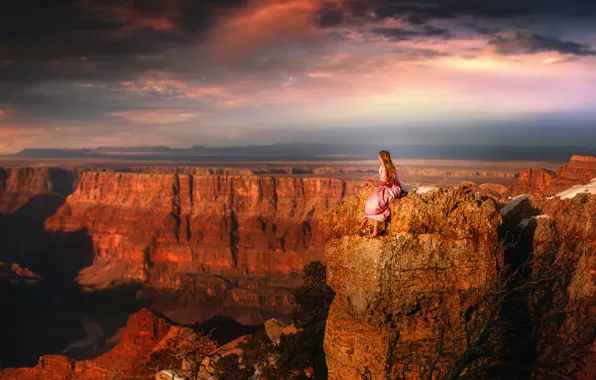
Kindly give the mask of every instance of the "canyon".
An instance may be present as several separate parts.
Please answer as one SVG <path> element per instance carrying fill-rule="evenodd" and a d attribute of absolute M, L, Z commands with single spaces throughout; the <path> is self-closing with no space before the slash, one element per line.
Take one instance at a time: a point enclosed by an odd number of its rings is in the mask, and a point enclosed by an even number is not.
<path fill-rule="evenodd" d="M 551 363 L 553 347 L 562 353 L 570 348 L 557 336 L 577 319 L 575 305 L 594 298 L 595 198 L 589 195 L 565 199 L 547 196 L 596 177 L 594 158 L 576 156 L 556 171 L 534 169 L 521 173 L 513 187 L 492 183 L 415 190 L 391 204 L 392 216 L 381 239 L 372 240 L 352 233 L 369 190 L 361 184 L 334 178 L 315 178 L 296 170 L 281 172 L 185 166 L 132 166 L 125 168 L 0 168 L 0 237 L 3 243 L 0 258 L 1 303 L 16 311 L 1 331 L 18 350 L 3 349 L 1 367 L 29 367 L 0 371 L 0 378 L 105 378 L 110 370 L 122 374 L 153 362 L 153 350 L 173 326 L 188 325 L 224 328 L 228 333 L 217 345 L 253 331 L 272 317 L 287 321 L 294 310 L 291 293 L 299 285 L 302 266 L 313 260 L 326 261 L 329 284 L 336 293 L 327 322 L 325 347 L 330 379 L 369 378 L 410 378 L 429 363 L 413 359 L 412 350 L 424 358 L 438 359 L 436 372 L 452 371 L 452 363 L 435 352 L 438 336 L 453 345 L 456 356 L 466 354 L 465 334 L 468 318 L 482 315 L 475 309 L 504 267 L 533 259 L 529 277 L 554 267 L 566 276 L 567 292 L 551 294 L 557 312 L 565 311 L 566 321 L 535 327 L 529 343 L 515 349 L 510 341 L 499 346 L 501 365 L 491 369 L 495 378 L 511 357 L 531 357 L 538 363 Z M 543 306 L 538 294 L 526 305 L 524 318 L 543 318 Z M 594 371 L 591 353 L 572 370 L 580 378 L 589 378 Z M 512 199 L 504 209 L 503 199 L 515 194 L 535 194 Z M 337 170 L 319 169 L 321 176 L 337 174 Z M 344 172 L 368 174 L 351 167 Z M 517 338 L 527 332 L 515 330 Z"/>
<path fill-rule="evenodd" d="M 8 283 L 1 299 L 29 317 L 2 327 L 20 350 L 5 353 L 2 364 L 27 364 L 44 352 L 58 352 L 72 342 L 85 339 L 86 334 L 80 314 L 90 322 L 101 325 L 107 338 L 115 333 L 128 315 L 141 307 L 149 307 L 177 323 L 190 324 L 198 323 L 260 325 L 270 318 L 288 319 L 294 309 L 290 293 L 301 283 L 300 272 L 305 263 L 323 258 L 324 241 L 314 221 L 359 187 L 337 179 L 234 175 L 205 172 L 195 174 L 165 174 L 162 169 L 143 169 L 164 174 L 64 168 L 8 168 L 0 171 L 0 237 L 3 243 L 0 261 L 19 265 L 40 277 L 38 284 Z M 31 302 L 20 303 L 10 294 L 29 294 Z M 81 359 L 98 353 L 83 351 Z M 48 331 L 63 332 L 62 336 L 54 337 Z M 34 311 L 47 310 L 45 317 Z M 28 324 L 39 327 L 28 330 Z"/>

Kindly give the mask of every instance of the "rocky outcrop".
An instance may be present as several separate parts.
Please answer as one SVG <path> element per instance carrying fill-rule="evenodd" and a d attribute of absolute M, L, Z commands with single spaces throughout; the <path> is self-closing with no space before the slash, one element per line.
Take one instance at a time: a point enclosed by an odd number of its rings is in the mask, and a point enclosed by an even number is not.
<path fill-rule="evenodd" d="M 34 196 L 52 192 L 64 197 L 71 193 L 73 189 L 74 177 L 72 171 L 56 168 L 39 167 L 41 168 L 0 168 L 0 214 L 9 214 L 14 212 L 27 203 Z"/>
<path fill-rule="evenodd" d="M 397 378 L 398 373 L 414 374 L 422 368 L 423 363 L 413 363 L 407 354 L 416 346 L 419 356 L 433 359 L 436 352 L 436 341 L 441 334 L 452 334 L 451 341 L 459 343 L 455 350 L 462 350 L 465 339 L 460 328 L 474 304 L 475 294 L 494 279 L 502 256 L 499 247 L 498 231 L 502 223 L 495 200 L 481 197 L 468 189 L 462 187 L 445 190 L 439 189 L 422 194 L 412 191 L 407 197 L 391 202 L 392 219 L 381 239 L 373 240 L 352 234 L 360 218 L 366 193 L 349 198 L 324 219 L 324 233 L 329 239 L 326 248 L 327 272 L 328 283 L 337 294 L 330 310 L 325 335 L 325 348 L 330 379 L 370 378 L 374 379 Z"/>
<path fill-rule="evenodd" d="M 63 379 L 84 379 L 95 380 L 115 378 L 133 378 L 142 374 L 144 368 L 148 368 L 157 357 L 156 353 L 162 350 L 166 345 L 163 341 L 173 327 L 167 320 L 146 309 L 142 309 L 129 318 L 121 341 L 109 352 L 95 359 L 87 361 L 79 361 L 63 356 L 56 355 L 44 356 L 39 359 L 38 365 L 32 368 L 11 368 L 0 371 L 0 379 L 4 380 Z"/>
<path fill-rule="evenodd" d="M 555 172 L 549 170 L 537 168 L 532 168 L 520 173 L 518 180 L 510 187 L 510 192 L 512 196 L 524 194 L 545 194 L 550 195 L 564 190 L 572 186 L 587 184 L 591 179 L 596 177 L 596 157 L 575 155 L 571 157 L 570 162 L 566 163 Z"/>
<path fill-rule="evenodd" d="M 493 200 L 464 187 L 432 190 L 419 195 L 416 190 L 391 204 L 392 217 L 380 239 L 372 239 L 354 234 L 368 191 L 347 199 L 325 218 L 322 229 L 329 240 L 326 247 L 327 279 L 337 296 L 330 308 L 325 334 L 325 349 L 330 379 L 368 378 L 374 379 L 455 378 L 462 373 L 476 371 L 478 378 L 501 378 L 505 377 L 547 379 L 576 377 L 582 379 L 594 379 L 596 350 L 596 219 L 596 196 L 582 192 L 568 200 L 566 195 L 550 198 L 540 195 L 518 197 L 502 208 Z"/>
<path fill-rule="evenodd" d="M 481 195 L 491 197 L 495 199 L 500 200 L 506 199 L 509 195 L 509 188 L 503 185 L 492 183 L 487 183 L 477 184 L 473 182 L 466 181 L 459 184 L 462 186 L 468 187 Z"/>
<path fill-rule="evenodd" d="M 576 155 L 571 157 L 570 162 L 566 163 L 556 171 L 556 175 L 551 188 L 552 192 L 559 192 L 575 185 L 585 184 L 594 178 L 596 178 L 596 157 L 586 156 L 578 156 Z"/>
<path fill-rule="evenodd" d="M 539 284 L 528 291 L 528 313 L 530 321 L 536 321 L 528 338 L 532 353 L 538 363 L 533 372 L 534 378 L 542 379 L 559 378 L 562 372 L 580 379 L 593 379 L 596 373 L 596 290 L 596 195 L 580 193 L 572 198 L 535 196 L 517 198 L 514 206 L 507 209 L 504 216 L 505 224 L 510 231 L 517 230 L 519 243 L 512 249 L 514 255 L 527 261 L 531 270 L 527 282 Z"/>
<path fill-rule="evenodd" d="M 266 321 L 264 325 L 266 334 L 271 341 L 272 342 L 278 344 L 282 335 L 288 335 L 297 333 L 298 331 L 294 325 L 283 325 L 278 321 L 274 319 Z"/>
<path fill-rule="evenodd" d="M 23 283 L 28 284 L 33 284 L 38 282 L 43 279 L 38 275 L 32 271 L 27 268 L 23 268 L 18 264 L 14 263 L 9 265 L 5 263 L 0 261 L 0 280 L 7 281 L 14 284 L 19 284 Z"/>
<path fill-rule="evenodd" d="M 551 191 L 551 185 L 556 173 L 549 170 L 537 168 L 531 168 L 520 173 L 518 180 L 510 186 L 510 192 L 514 195 L 537 193 L 546 193 Z"/>

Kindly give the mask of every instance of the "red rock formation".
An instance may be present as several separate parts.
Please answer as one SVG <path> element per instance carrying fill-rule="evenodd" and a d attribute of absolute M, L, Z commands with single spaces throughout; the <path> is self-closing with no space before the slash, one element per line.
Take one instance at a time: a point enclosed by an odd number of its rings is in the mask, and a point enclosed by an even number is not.
<path fill-rule="evenodd" d="M 352 231 L 360 218 L 366 193 L 349 198 L 325 219 L 324 233 L 330 239 L 326 246 L 327 280 L 337 295 L 330 309 L 325 334 L 325 349 L 330 379 L 356 379 L 365 374 L 370 378 L 400 378 L 395 374 L 404 370 L 412 379 L 420 368 L 414 364 L 405 369 L 406 360 L 398 360 L 413 346 L 420 346 L 420 357 L 434 355 L 440 326 L 446 328 L 456 341 L 466 338 L 457 335 L 465 313 L 472 304 L 475 292 L 494 279 L 499 258 L 497 231 L 502 222 L 494 200 L 479 197 L 466 188 L 454 188 L 447 190 L 438 189 L 419 196 L 414 190 L 407 197 L 391 202 L 392 220 L 388 225 L 383 238 L 374 240 L 354 235 Z"/>
<path fill-rule="evenodd" d="M 518 180 L 510 187 L 510 193 L 514 196 L 522 194 L 543 193 L 547 193 L 551 191 L 551 184 L 554 178 L 555 174 L 554 172 L 544 169 L 536 168 L 531 168 L 520 173 Z"/>
<path fill-rule="evenodd" d="M 0 213 L 8 214 L 13 212 L 25 204 L 32 197 L 38 194 L 44 194 L 50 192 L 53 187 L 50 177 L 50 168 L 10 168 L 8 169 L 0 169 Z"/>
<path fill-rule="evenodd" d="M 522 201 L 505 216 L 505 223 L 511 229 L 521 229 L 516 256 L 525 255 L 533 259 L 531 263 L 532 273 L 529 280 L 544 285 L 530 295 L 528 303 L 531 320 L 540 321 L 541 329 L 534 328 L 533 341 L 536 346 L 536 355 L 539 369 L 533 378 L 540 379 L 558 378 L 561 372 L 567 373 L 572 372 L 577 379 L 594 379 L 596 375 L 596 303 L 596 214 L 596 195 L 579 195 L 571 199 L 547 198 L 543 196 L 532 196 Z M 569 359 L 574 357 L 582 358 L 579 363 Z"/>
<path fill-rule="evenodd" d="M 485 196 L 491 197 L 495 199 L 500 200 L 506 199 L 509 195 L 509 189 L 505 186 L 499 184 L 491 183 L 486 183 L 478 184 L 471 182 L 466 181 L 461 183 L 460 185 L 468 187 L 478 193 Z"/>
<path fill-rule="evenodd" d="M 163 351 L 175 349 L 176 344 L 169 342 L 181 334 L 180 327 L 174 327 L 165 319 L 146 309 L 142 309 L 129 318 L 121 341 L 110 351 L 93 360 L 85 361 L 77 361 L 64 356 L 54 355 L 44 356 L 40 358 L 38 365 L 32 368 L 11 368 L 0 371 L 0 380 L 67 379 L 78 379 L 99 380 L 115 378 L 122 379 L 154 378 L 154 371 L 144 371 L 144 368 L 152 367 L 151 364 L 159 358 L 163 361 Z"/>
<path fill-rule="evenodd" d="M 23 268 L 18 264 L 14 263 L 10 265 L 0 261 L 0 279 L 8 281 L 15 284 L 24 283 L 30 284 L 35 283 L 43 279 L 35 273 L 27 268 Z"/>
<path fill-rule="evenodd" d="M 576 155 L 571 158 L 570 162 L 565 164 L 557 170 L 556 175 L 551 187 L 551 191 L 555 193 L 562 191 L 574 185 L 586 184 L 596 177 L 596 157 L 586 156 L 578 156 Z"/>
<path fill-rule="evenodd" d="M 596 321 L 593 317 L 596 307 L 596 195 L 581 194 L 570 200 L 540 196 L 523 197 L 498 213 L 497 203 L 463 188 L 437 189 L 420 195 L 415 192 L 391 203 L 392 217 L 381 238 L 372 240 L 354 234 L 367 193 L 348 198 L 326 217 L 322 232 L 330 239 L 326 247 L 327 280 L 337 294 L 328 315 L 324 343 L 330 379 L 372 378 L 413 379 L 422 376 L 432 378 L 451 377 L 460 372 L 466 360 L 492 341 L 488 354 L 490 366 L 479 373 L 500 378 L 504 375 L 538 379 L 569 378 L 593 379 L 596 372 Z M 524 265 L 522 272 L 500 272 L 514 280 L 515 286 L 500 288 L 498 292 L 484 293 L 494 287 L 499 269 Z M 493 299 L 510 313 L 512 324 L 483 312 L 494 306 L 482 302 Z M 518 243 L 506 249 L 501 248 L 499 231 L 506 231 Z M 466 353 L 466 346 L 491 329 L 497 333 Z M 430 367 L 435 371 L 432 377 L 428 373 Z M 502 289 L 512 292 L 505 295 Z"/>
<path fill-rule="evenodd" d="M 163 272 L 163 268 L 176 269 L 180 272 L 247 275 L 264 275 L 287 274 L 300 270 L 305 263 L 322 257 L 322 239 L 312 221 L 335 205 L 351 192 L 351 186 L 342 181 L 330 179 L 312 179 L 171 175 L 149 175 L 118 173 L 89 173 L 83 175 L 76 191 L 46 224 L 47 230 L 68 232 L 86 229 L 93 240 L 98 263 L 110 263 L 125 262 L 128 266 L 123 277 L 175 288 L 177 279 Z"/>
<path fill-rule="evenodd" d="M 510 192 L 512 196 L 524 194 L 550 194 L 557 193 L 573 186 L 586 184 L 596 177 L 596 157 L 584 156 L 575 156 L 571 157 L 570 162 L 566 163 L 556 171 L 556 173 L 545 169 L 533 168 L 520 173 L 518 180 L 510 187 Z"/>
<path fill-rule="evenodd" d="M 83 174 L 76 190 L 59 210 L 44 223 L 48 231 L 70 232 L 84 230 L 91 237 L 95 256 L 94 265 L 81 271 L 78 282 L 90 288 L 100 288 L 123 282 L 132 281 L 163 289 L 179 290 L 195 297 L 196 303 L 209 303 L 211 310 L 209 315 L 172 308 L 167 316 L 179 322 L 199 322 L 218 314 L 237 316 L 242 323 L 256 324 L 270 318 L 291 313 L 291 297 L 288 289 L 297 283 L 293 279 L 307 262 L 323 258 L 323 239 L 313 221 L 340 202 L 344 196 L 353 192 L 354 186 L 339 180 L 315 178 L 275 178 L 271 177 L 170 174 L 102 173 L 88 172 Z M 248 317 L 241 315 L 240 310 L 249 307 L 266 311 Z M 199 320 L 187 320 L 191 313 Z M 281 279 L 273 281 L 265 279 L 276 276 Z"/>

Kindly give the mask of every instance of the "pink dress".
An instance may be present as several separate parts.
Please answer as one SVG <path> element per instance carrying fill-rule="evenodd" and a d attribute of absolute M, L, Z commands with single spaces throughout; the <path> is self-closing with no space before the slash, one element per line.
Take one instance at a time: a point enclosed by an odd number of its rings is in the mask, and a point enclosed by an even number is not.
<path fill-rule="evenodd" d="M 379 186 L 376 187 L 369 196 L 365 204 L 364 215 L 365 218 L 373 219 L 383 223 L 390 215 L 389 204 L 391 200 L 397 198 L 402 193 L 401 185 L 398 180 L 395 184 L 391 181 L 385 185 Z M 382 164 L 379 170 L 380 181 L 384 182 L 387 178 L 386 169 Z"/>

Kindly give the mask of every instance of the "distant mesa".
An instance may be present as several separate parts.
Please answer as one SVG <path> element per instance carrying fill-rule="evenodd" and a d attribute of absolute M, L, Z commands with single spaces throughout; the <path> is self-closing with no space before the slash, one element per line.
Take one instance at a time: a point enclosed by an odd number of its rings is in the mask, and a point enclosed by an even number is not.
<path fill-rule="evenodd" d="M 555 172 L 546 169 L 534 168 L 529 169 L 520 173 L 518 180 L 510 187 L 510 195 L 515 196 L 522 194 L 528 194 L 541 193 L 551 195 L 562 191 L 576 185 L 586 185 L 594 178 L 596 178 L 596 156 L 587 156 L 573 155 L 570 160 L 562 166 Z"/>
<path fill-rule="evenodd" d="M 28 148 L 19 152 L 14 156 L 24 158 L 107 158 L 161 160 L 168 159 L 174 161 L 221 161 L 223 156 L 228 161 L 273 161 L 277 159 L 288 161 L 330 161 L 375 160 L 377 152 L 381 147 L 377 145 L 357 144 L 346 144 L 289 143 L 283 144 L 218 147 L 195 146 L 188 148 L 172 148 L 167 146 L 103 147 L 91 149 L 50 149 Z M 466 160 L 495 161 L 562 161 L 574 154 L 589 156 L 596 156 L 596 148 L 582 147 L 523 147 L 501 146 L 479 146 L 469 145 L 461 146 L 409 145 L 387 144 L 382 147 L 391 151 L 395 158 Z"/>

